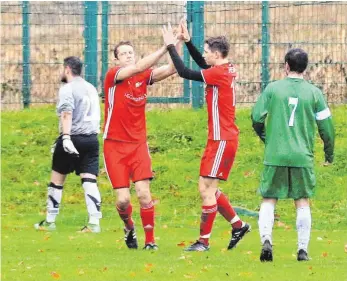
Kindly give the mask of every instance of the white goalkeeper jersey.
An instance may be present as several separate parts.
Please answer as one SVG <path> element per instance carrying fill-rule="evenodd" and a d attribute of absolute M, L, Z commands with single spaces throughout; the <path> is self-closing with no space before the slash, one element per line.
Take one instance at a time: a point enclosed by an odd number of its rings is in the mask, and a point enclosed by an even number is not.
<path fill-rule="evenodd" d="M 84 135 L 96 134 L 100 132 L 100 110 L 99 97 L 96 88 L 91 84 L 79 76 L 61 87 L 59 91 L 59 99 L 57 103 L 57 113 L 60 118 L 61 112 L 72 112 L 72 122 L 71 135 L 86 134 Z M 59 132 L 62 133 L 62 125 L 59 117 Z"/>

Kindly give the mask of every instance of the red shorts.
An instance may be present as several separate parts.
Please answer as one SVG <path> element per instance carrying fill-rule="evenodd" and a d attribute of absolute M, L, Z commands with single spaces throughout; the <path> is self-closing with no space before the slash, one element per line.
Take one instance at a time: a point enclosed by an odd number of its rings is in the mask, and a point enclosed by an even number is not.
<path fill-rule="evenodd" d="M 227 180 L 229 174 L 233 164 L 238 146 L 238 141 L 222 141 L 208 140 L 203 156 L 201 160 L 200 171 L 200 176 L 206 177 L 217 178 L 223 180 Z"/>
<path fill-rule="evenodd" d="M 112 140 L 104 140 L 104 164 L 109 179 L 114 189 L 128 187 L 130 187 L 130 179 L 134 182 L 147 179 L 153 179 L 153 174 L 151 164 L 151 159 L 147 143 L 129 143 Z"/>

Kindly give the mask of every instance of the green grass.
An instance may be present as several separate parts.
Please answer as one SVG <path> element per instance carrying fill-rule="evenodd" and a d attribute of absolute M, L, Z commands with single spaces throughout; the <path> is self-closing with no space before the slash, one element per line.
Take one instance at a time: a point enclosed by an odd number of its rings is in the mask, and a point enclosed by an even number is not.
<path fill-rule="evenodd" d="M 58 231 L 54 233 L 35 232 L 32 225 L 44 217 L 46 188 L 49 179 L 51 163 L 50 146 L 57 134 L 57 121 L 53 107 L 2 113 L 2 200 L 2 248 L 2 280 L 236 280 L 347 280 L 345 245 L 347 241 L 347 189 L 347 133 L 346 106 L 332 107 L 336 132 L 335 164 L 329 167 L 323 167 L 323 150 L 321 141 L 317 138 L 316 149 L 316 172 L 317 182 L 316 195 L 312 203 L 313 227 L 310 246 L 311 261 L 307 263 L 297 263 L 295 258 L 296 248 L 295 211 L 292 201 L 287 200 L 279 202 L 276 212 L 281 223 L 277 222 L 274 231 L 274 264 L 263 264 L 259 262 L 260 243 L 256 218 L 246 218 L 254 229 L 234 251 L 225 251 L 229 238 L 229 227 L 221 216 L 217 216 L 211 240 L 211 250 L 207 253 L 184 253 L 180 244 L 188 244 L 196 239 L 199 230 L 200 201 L 197 189 L 200 158 L 206 142 L 206 111 L 181 110 L 165 111 L 156 110 L 148 113 L 148 136 L 156 178 L 152 183 L 152 191 L 157 201 L 156 235 L 160 250 L 156 253 L 126 250 L 123 240 L 122 224 L 114 207 L 114 196 L 104 172 L 100 175 L 99 184 L 103 199 L 102 233 L 97 235 L 80 234 L 76 232 L 86 221 L 84 197 L 79 178 L 73 175 L 69 176 L 65 185 L 62 208 L 57 220 Z M 240 145 L 234 166 L 228 181 L 220 184 L 223 191 L 229 195 L 234 205 L 256 211 L 259 207 L 260 198 L 257 189 L 262 169 L 263 145 L 252 132 L 249 109 L 238 109 L 237 122 L 240 129 Z M 137 201 L 133 197 L 134 214 L 141 246 L 143 243 L 143 232 L 140 226 Z"/>

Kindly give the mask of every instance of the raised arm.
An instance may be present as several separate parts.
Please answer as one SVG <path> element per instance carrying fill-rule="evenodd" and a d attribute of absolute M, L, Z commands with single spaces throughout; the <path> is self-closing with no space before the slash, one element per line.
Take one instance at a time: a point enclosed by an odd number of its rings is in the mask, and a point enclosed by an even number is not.
<path fill-rule="evenodd" d="M 164 46 L 160 48 L 160 49 L 153 53 L 145 57 L 140 60 L 134 65 L 130 65 L 120 69 L 116 77 L 115 76 L 115 80 L 120 81 L 118 80 L 123 80 L 143 71 L 151 67 L 159 61 L 159 60 L 166 52 L 167 51 L 165 46 Z"/>
<path fill-rule="evenodd" d="M 180 22 L 179 27 L 179 31 L 180 31 L 179 35 L 179 39 L 183 40 L 189 52 L 193 59 L 197 64 L 200 68 L 207 69 L 211 67 L 212 66 L 208 65 L 203 57 L 196 47 L 193 44 L 190 37 L 186 23 L 186 22 L 183 18 Z"/>
<path fill-rule="evenodd" d="M 180 77 L 190 80 L 199 81 L 204 82 L 203 77 L 200 71 L 195 71 L 190 69 L 186 67 L 177 52 L 174 45 L 175 39 L 172 29 L 170 24 L 169 24 L 167 29 L 164 25 L 162 32 L 163 32 L 163 38 L 168 50 L 174 65 Z"/>

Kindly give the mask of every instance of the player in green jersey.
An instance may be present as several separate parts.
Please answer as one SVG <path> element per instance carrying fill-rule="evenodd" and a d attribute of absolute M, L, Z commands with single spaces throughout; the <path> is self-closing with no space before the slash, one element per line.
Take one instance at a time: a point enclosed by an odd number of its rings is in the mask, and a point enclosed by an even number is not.
<path fill-rule="evenodd" d="M 307 252 L 310 237 L 311 223 L 311 216 L 309 199 L 313 194 L 315 183 L 315 177 L 313 169 L 313 152 L 315 132 L 315 124 L 317 124 L 320 136 L 324 142 L 325 166 L 333 163 L 334 139 L 334 129 L 330 112 L 321 90 L 304 80 L 303 75 L 308 63 L 308 54 L 301 49 L 290 49 L 285 57 L 285 66 L 286 78 L 269 84 L 259 98 L 252 111 L 253 128 L 265 144 L 264 169 L 259 190 L 263 198 L 259 214 L 259 228 L 262 245 L 262 249 L 260 257 L 260 261 L 272 261 L 272 230 L 274 222 L 274 210 L 278 199 L 290 198 L 294 199 L 297 212 L 297 218 L 296 223 L 298 235 L 298 246 L 297 261 L 309 260 Z M 265 121 L 267 117 L 266 128 L 265 130 Z"/>

